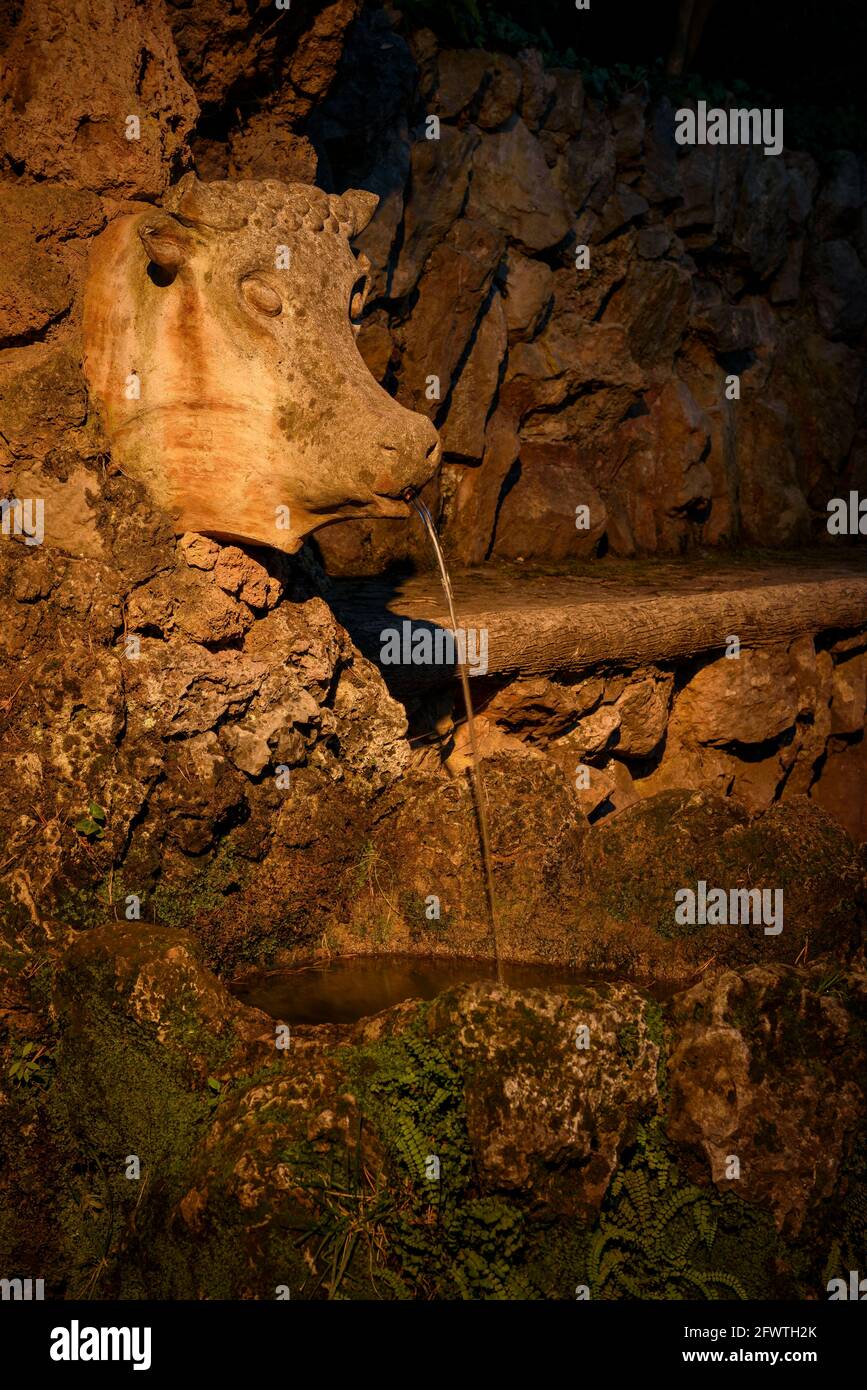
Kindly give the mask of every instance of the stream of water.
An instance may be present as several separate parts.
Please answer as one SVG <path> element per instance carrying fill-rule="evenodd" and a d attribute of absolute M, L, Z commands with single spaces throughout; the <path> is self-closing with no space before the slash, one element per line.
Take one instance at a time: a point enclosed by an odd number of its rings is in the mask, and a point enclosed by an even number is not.
<path fill-rule="evenodd" d="M 486 799 L 481 768 L 467 665 L 461 658 L 458 640 L 458 626 L 450 577 L 434 521 L 425 503 L 415 496 L 411 501 L 427 531 L 437 559 L 443 590 L 448 606 L 452 630 L 456 644 L 457 660 L 467 721 L 471 758 L 472 780 L 486 885 L 498 982 L 503 984 L 503 971 L 499 939 L 498 924 Z"/>

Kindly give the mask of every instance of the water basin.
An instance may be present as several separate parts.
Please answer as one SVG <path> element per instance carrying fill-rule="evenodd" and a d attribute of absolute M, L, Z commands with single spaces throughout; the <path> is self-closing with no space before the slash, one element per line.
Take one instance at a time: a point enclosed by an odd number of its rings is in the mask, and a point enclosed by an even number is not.
<path fill-rule="evenodd" d="M 398 956 L 381 955 L 317 961 L 247 977 L 230 986 L 239 1001 L 259 1009 L 276 1019 L 291 1024 L 351 1023 L 410 999 L 429 1000 L 455 985 L 479 981 L 496 982 L 496 962 L 463 958 Z M 550 988 L 560 985 L 592 983 L 589 976 L 563 967 L 546 965 L 504 964 L 505 984 L 514 988 Z"/>

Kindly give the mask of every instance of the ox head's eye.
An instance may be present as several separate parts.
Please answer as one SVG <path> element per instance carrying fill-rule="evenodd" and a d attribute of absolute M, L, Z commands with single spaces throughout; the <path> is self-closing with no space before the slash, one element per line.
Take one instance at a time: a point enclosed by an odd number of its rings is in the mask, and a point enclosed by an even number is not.
<path fill-rule="evenodd" d="M 354 287 L 350 298 L 349 315 L 351 322 L 356 326 L 360 321 L 366 297 L 366 292 L 367 282 L 366 277 L 361 277 L 356 283 Z"/>
<path fill-rule="evenodd" d="M 255 275 L 249 275 L 241 283 L 242 293 L 248 305 L 258 312 L 270 317 L 275 317 L 280 314 L 283 306 L 281 297 L 275 289 L 263 279 Z"/>

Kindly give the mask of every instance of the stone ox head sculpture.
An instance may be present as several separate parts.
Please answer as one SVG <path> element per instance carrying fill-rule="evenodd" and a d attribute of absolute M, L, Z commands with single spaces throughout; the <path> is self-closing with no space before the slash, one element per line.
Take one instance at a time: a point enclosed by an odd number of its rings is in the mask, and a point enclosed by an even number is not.
<path fill-rule="evenodd" d="M 437 432 L 426 418 L 399 405 L 372 378 L 354 342 L 363 302 L 366 261 L 354 257 L 348 240 L 367 225 L 378 203 L 375 195 L 357 190 L 333 196 L 306 185 L 240 181 L 203 184 L 189 174 L 175 188 L 163 208 L 116 219 L 94 243 L 86 290 L 84 315 L 85 371 L 91 391 L 100 403 L 114 459 L 125 473 L 141 481 L 174 519 L 175 529 L 295 551 L 306 532 L 345 517 L 408 515 L 404 492 L 418 489 L 434 474 L 440 455 Z"/>

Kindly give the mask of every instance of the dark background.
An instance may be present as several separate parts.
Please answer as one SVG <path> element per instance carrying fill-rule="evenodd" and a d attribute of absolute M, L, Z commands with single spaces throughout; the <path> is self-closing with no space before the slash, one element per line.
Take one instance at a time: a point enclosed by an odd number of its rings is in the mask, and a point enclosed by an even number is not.
<path fill-rule="evenodd" d="M 688 0 L 649 0 L 642 4 L 605 0 L 591 0 L 591 9 L 576 12 L 572 0 L 499 0 L 495 5 L 473 0 L 395 0 L 395 5 L 411 24 L 425 24 L 447 43 L 515 51 L 530 43 L 541 47 L 548 60 L 582 68 L 595 85 L 628 86 L 642 77 L 654 84 L 717 100 L 734 81 L 737 90 L 772 99 L 786 108 L 787 142 L 820 153 L 823 148 L 867 148 L 867 85 L 864 80 L 864 56 L 867 51 L 867 4 L 862 0 L 817 4 L 812 0 L 715 0 L 700 28 L 699 40 L 679 80 L 666 73 L 680 16 L 690 9 Z"/>

